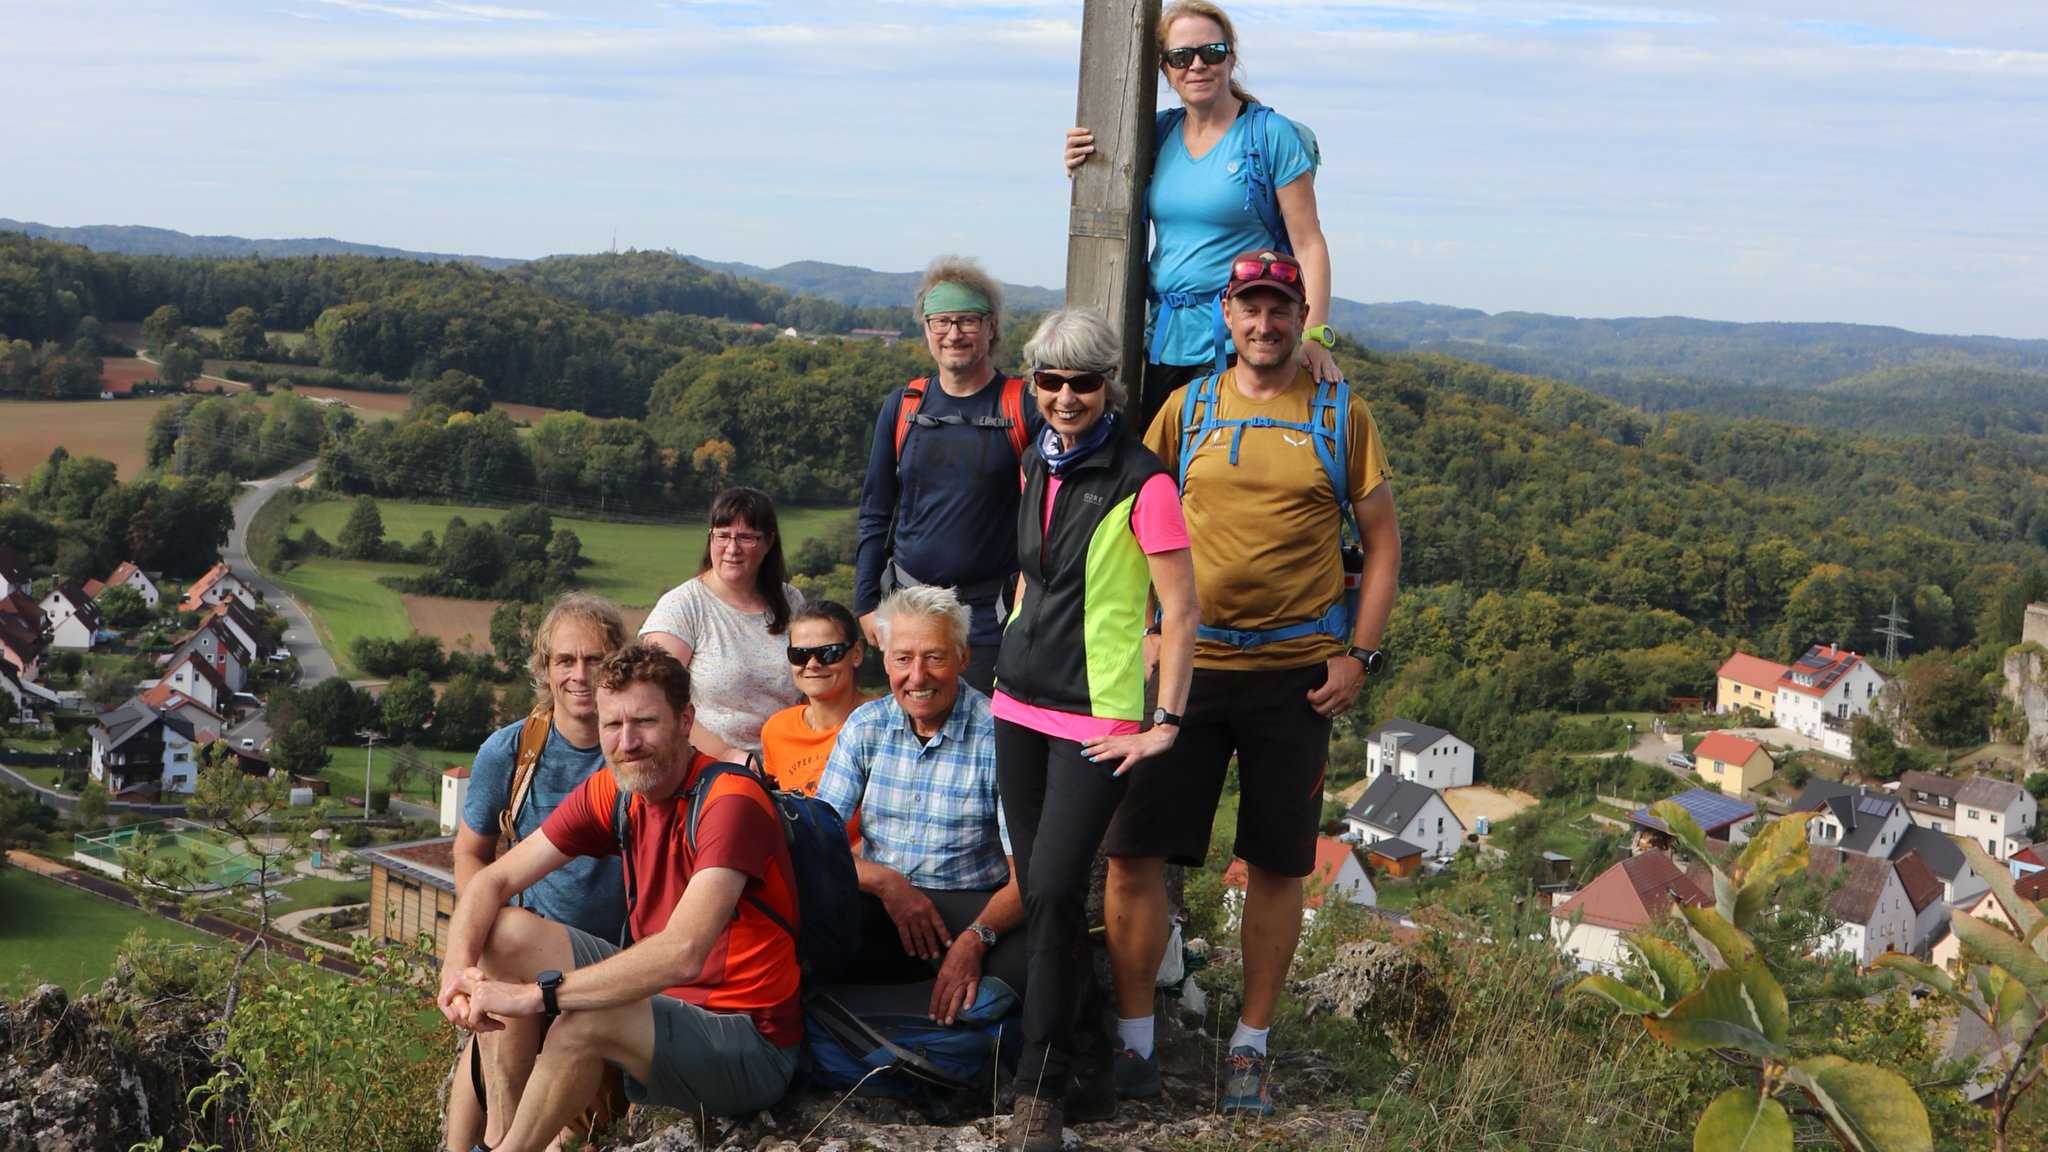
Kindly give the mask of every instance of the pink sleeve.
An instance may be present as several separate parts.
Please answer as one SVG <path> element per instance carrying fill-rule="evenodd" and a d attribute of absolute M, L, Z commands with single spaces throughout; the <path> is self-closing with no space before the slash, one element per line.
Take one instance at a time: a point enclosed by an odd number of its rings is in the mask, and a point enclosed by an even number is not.
<path fill-rule="evenodd" d="M 1162 472 L 1146 482 L 1136 498 L 1132 518 L 1133 531 L 1143 551 L 1149 555 L 1190 548 L 1190 543 L 1182 511 L 1179 491 L 1172 475 Z"/>

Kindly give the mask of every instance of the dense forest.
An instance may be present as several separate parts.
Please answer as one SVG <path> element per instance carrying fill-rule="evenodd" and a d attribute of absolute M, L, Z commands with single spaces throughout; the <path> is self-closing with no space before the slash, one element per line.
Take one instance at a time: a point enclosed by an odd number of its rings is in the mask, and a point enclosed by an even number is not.
<path fill-rule="evenodd" d="M 1877 617 L 1896 601 L 1914 638 L 1908 652 L 1956 650 L 1978 678 L 2017 637 L 2024 603 L 2048 590 L 2048 483 L 2024 373 L 1962 366 L 1943 371 L 1978 404 L 2010 413 L 1998 428 L 1935 420 L 1919 433 L 1874 418 L 1859 428 L 1630 408 L 1576 386 L 1437 354 L 1380 354 L 1344 341 L 1339 357 L 1372 405 L 1392 452 L 1404 537 L 1403 590 L 1389 646 L 1399 654 L 1395 674 L 1375 684 L 1372 714 L 1401 713 L 1465 733 L 1500 766 L 1545 743 L 1544 714 L 1710 694 L 1714 668 L 1736 647 L 1783 660 L 1819 641 L 1875 650 Z M 180 400 L 151 431 L 150 459 L 159 474 L 200 481 L 319 449 L 322 485 L 331 491 L 687 521 L 719 487 L 750 482 L 791 503 L 847 503 L 858 490 L 877 407 L 889 390 L 928 369 L 919 341 L 789 340 L 730 320 L 674 313 L 746 288 L 730 277 L 677 275 L 673 257 L 634 253 L 538 264 L 522 277 L 469 268 L 354 258 L 207 260 L 107 257 L 17 237 L 0 237 L 0 325 L 62 351 L 93 339 L 93 318 L 146 316 L 165 303 L 208 317 L 246 306 L 269 327 L 306 329 L 322 365 L 411 380 L 412 409 L 396 420 L 314 412 L 281 397 L 265 413 L 248 400 Z M 1835 388 L 1797 393 L 1849 403 L 1865 393 L 1953 409 L 1908 369 L 1875 369 Z M 563 409 L 524 429 L 490 404 L 493 399 L 535 399 Z M 805 568 L 830 587 L 848 558 L 837 545 L 814 548 Z M 99 542 L 119 537 L 114 522 L 75 502 L 50 531 L 97 521 Z M 1013 366 L 1025 324 L 1013 317 L 1000 357 Z M 221 333 L 254 346 L 260 333 Z"/>

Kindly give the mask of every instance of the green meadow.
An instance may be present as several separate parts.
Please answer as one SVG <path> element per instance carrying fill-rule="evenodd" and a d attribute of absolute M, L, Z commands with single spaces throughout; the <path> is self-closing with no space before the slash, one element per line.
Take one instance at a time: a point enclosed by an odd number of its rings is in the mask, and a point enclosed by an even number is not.
<path fill-rule="evenodd" d="M 38 982 L 59 983 L 75 994 L 107 978 L 120 943 L 138 927 L 152 937 L 176 944 L 218 945 L 214 938 L 189 927 L 73 888 L 61 882 L 11 867 L 0 867 L 0 995 L 15 995 Z"/>

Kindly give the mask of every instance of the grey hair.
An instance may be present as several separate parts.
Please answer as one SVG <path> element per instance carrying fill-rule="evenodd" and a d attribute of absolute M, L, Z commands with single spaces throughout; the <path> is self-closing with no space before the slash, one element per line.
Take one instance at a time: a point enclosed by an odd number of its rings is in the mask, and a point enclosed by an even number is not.
<path fill-rule="evenodd" d="M 954 646 L 963 652 L 967 650 L 971 615 L 970 609 L 960 601 L 954 588 L 938 585 L 918 585 L 897 589 L 882 600 L 876 611 L 876 627 L 883 649 L 887 648 L 893 623 L 898 616 L 936 620 L 945 623 Z"/>
<path fill-rule="evenodd" d="M 968 286 L 986 297 L 990 304 L 991 346 L 999 340 L 1004 302 L 1004 295 L 1000 284 L 976 259 L 955 255 L 941 255 L 930 262 L 925 271 L 914 301 L 914 311 L 921 326 L 925 299 L 932 289 L 942 283 L 958 283 Z"/>
<path fill-rule="evenodd" d="M 1127 403 L 1128 386 L 1116 373 L 1122 356 L 1119 343 L 1107 320 L 1099 310 L 1087 306 L 1054 311 L 1045 317 L 1023 349 L 1024 358 L 1037 369 L 1099 372 L 1109 377 L 1110 409 L 1121 410 Z"/>

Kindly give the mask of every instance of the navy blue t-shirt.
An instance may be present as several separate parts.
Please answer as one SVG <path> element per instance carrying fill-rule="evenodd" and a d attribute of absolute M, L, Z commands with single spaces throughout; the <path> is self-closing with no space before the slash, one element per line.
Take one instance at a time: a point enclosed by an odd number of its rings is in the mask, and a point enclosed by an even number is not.
<path fill-rule="evenodd" d="M 883 404 L 876 423 L 861 501 L 855 611 L 864 615 L 879 605 L 892 516 L 895 524 L 895 558 L 899 566 L 922 583 L 962 587 L 1011 576 L 1017 571 L 1017 519 L 1021 498 L 1020 465 L 1007 430 L 962 424 L 910 427 L 899 468 L 893 440 L 903 393 L 899 390 Z M 958 416 L 966 420 L 1001 415 L 1002 377 L 997 378 L 970 397 L 956 398 L 946 393 L 933 378 L 917 413 L 934 417 Z M 969 643 L 979 646 L 999 644 L 1002 631 L 993 593 L 968 601 L 973 614 Z M 1022 407 L 1028 435 L 1034 438 L 1045 425 L 1027 388 Z"/>

